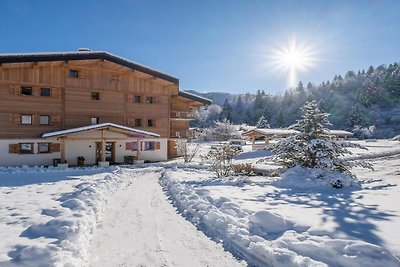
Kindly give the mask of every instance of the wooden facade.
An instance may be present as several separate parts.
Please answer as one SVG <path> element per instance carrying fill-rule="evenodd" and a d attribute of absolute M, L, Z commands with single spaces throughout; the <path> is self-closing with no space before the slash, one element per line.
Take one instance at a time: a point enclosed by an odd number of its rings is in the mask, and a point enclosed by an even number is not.
<path fill-rule="evenodd" d="M 71 52 L 70 54 L 54 53 L 47 57 L 47 53 L 26 55 L 0 55 L 0 139 L 33 139 L 40 138 L 43 133 L 85 126 L 95 123 L 113 123 L 159 134 L 161 138 L 188 138 L 189 121 L 194 118 L 194 109 L 204 104 L 195 99 L 179 96 L 179 81 L 175 78 L 139 65 L 105 52 Z"/>

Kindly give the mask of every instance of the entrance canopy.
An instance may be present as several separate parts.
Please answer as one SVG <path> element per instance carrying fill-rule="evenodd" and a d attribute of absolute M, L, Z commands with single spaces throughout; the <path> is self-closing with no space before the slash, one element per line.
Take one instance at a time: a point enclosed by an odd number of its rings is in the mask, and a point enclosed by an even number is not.
<path fill-rule="evenodd" d="M 161 135 L 154 133 L 150 132 L 136 129 L 124 126 L 111 123 L 102 123 L 98 124 L 58 131 L 51 132 L 43 134 L 41 138 L 57 138 L 60 142 L 61 162 L 64 163 L 65 161 L 65 140 L 78 141 L 97 141 L 101 142 L 101 161 L 105 163 L 106 155 L 106 142 L 110 140 L 120 140 L 135 139 L 139 140 L 147 138 L 159 138 Z M 136 153 L 138 153 L 137 157 L 139 157 L 140 149 L 140 145 Z"/>

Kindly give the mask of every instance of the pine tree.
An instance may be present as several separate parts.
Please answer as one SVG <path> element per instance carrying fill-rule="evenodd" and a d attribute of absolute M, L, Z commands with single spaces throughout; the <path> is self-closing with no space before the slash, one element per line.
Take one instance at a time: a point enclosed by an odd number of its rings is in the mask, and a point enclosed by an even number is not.
<path fill-rule="evenodd" d="M 285 116 L 283 110 L 281 109 L 278 116 L 277 120 L 277 124 L 279 128 L 284 127 L 285 123 Z"/>
<path fill-rule="evenodd" d="M 302 109 L 302 118 L 288 128 L 298 132 L 294 135 L 280 140 L 275 146 L 273 150 L 274 155 L 273 158 L 276 162 L 288 167 L 301 166 L 311 168 L 325 168 L 341 172 L 349 173 L 352 166 L 357 165 L 357 166 L 370 167 L 370 165 L 364 162 L 357 162 L 353 164 L 339 157 L 352 153 L 346 148 L 351 147 L 364 148 L 360 146 L 349 142 L 341 141 L 337 141 L 329 132 L 328 127 L 330 124 L 328 118 L 328 114 L 321 111 L 316 101 L 312 101 L 306 103 Z"/>
<path fill-rule="evenodd" d="M 227 98 L 224 103 L 222 109 L 222 113 L 221 111 L 219 120 L 221 121 L 226 120 L 231 121 L 232 119 L 232 108 Z"/>
<path fill-rule="evenodd" d="M 349 130 L 353 129 L 354 126 L 365 126 L 366 122 L 366 120 L 362 115 L 359 109 L 358 105 L 354 105 L 350 113 L 347 123 L 346 123 Z"/>
<path fill-rule="evenodd" d="M 262 115 L 259 119 L 256 125 L 257 128 L 262 129 L 266 128 L 270 128 L 270 126 L 268 122 L 267 118 L 266 118 Z"/>

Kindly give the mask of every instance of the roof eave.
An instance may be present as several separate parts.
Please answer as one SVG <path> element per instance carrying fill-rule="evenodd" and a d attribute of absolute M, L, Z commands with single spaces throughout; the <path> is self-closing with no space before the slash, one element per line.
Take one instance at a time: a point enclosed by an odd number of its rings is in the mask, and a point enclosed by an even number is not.
<path fill-rule="evenodd" d="M 153 76 L 170 82 L 176 85 L 179 85 L 179 79 L 175 77 L 166 74 L 135 63 L 123 58 L 104 51 L 94 51 L 92 52 L 81 52 L 51 53 L 25 54 L 24 53 L 18 54 L 6 54 L 0 55 L 0 63 L 15 63 L 38 62 L 63 61 L 76 60 L 85 60 L 100 59 L 109 61 L 114 63 L 120 65 L 148 74 Z"/>

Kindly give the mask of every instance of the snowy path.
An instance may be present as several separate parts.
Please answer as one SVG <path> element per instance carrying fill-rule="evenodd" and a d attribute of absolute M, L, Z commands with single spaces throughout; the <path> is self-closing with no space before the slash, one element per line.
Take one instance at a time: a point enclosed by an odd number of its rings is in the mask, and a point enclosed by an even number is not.
<path fill-rule="evenodd" d="M 90 266 L 243 266 L 232 255 L 223 250 L 222 246 L 213 242 L 195 228 L 192 224 L 181 217 L 167 200 L 158 182 L 160 175 L 160 170 L 151 168 L 140 170 L 126 170 L 126 177 L 131 180 L 128 185 L 120 190 L 109 203 L 104 213 L 102 224 L 94 235 L 90 250 L 92 262 Z"/>

